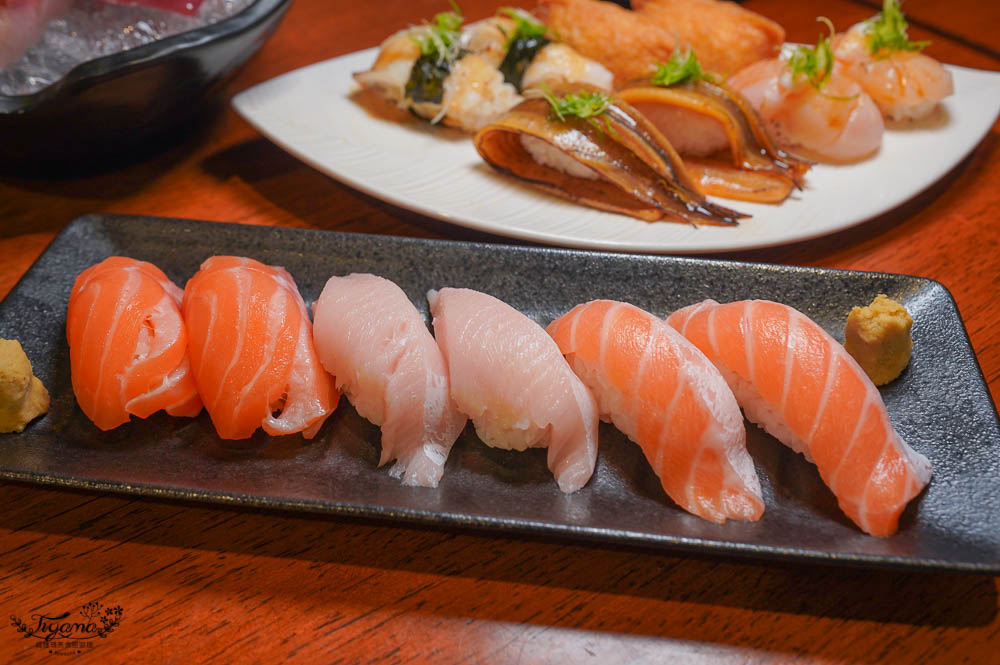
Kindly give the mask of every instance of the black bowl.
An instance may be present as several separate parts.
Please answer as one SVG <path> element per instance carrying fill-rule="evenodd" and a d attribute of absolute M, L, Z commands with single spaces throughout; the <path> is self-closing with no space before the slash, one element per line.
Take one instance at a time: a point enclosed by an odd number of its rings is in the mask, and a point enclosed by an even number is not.
<path fill-rule="evenodd" d="M 0 97 L 0 172 L 19 175 L 51 174 L 92 170 L 138 156 L 166 144 L 182 132 L 191 128 L 210 106 L 213 91 L 267 41 L 276 28 L 292 0 L 258 0 L 241 12 L 221 21 L 128 50 L 81 63 L 52 85 L 32 94 Z"/>

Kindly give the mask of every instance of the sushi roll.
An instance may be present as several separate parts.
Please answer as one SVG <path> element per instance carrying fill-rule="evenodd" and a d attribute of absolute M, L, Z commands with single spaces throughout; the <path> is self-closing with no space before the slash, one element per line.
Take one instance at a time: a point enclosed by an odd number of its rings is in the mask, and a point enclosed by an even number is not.
<path fill-rule="evenodd" d="M 219 436 L 224 439 L 247 439 L 259 428 L 274 436 L 302 432 L 304 437 L 312 439 L 340 400 L 332 378 L 321 366 L 313 344 L 312 326 L 304 303 L 292 278 L 286 271 L 243 257 L 215 256 L 206 260 L 185 287 L 182 312 L 189 331 L 191 363 L 196 383 Z"/>
<path fill-rule="evenodd" d="M 897 531 L 899 517 L 910 500 L 922 491 L 931 478 L 929 460 L 909 447 L 893 429 L 885 406 L 875 385 L 845 349 L 814 321 L 792 307 L 769 301 L 751 300 L 722 304 L 708 300 L 674 312 L 667 321 L 715 362 L 732 389 L 747 418 L 816 465 L 822 479 L 836 497 L 840 507 L 865 533 L 885 537 Z"/>
<path fill-rule="evenodd" d="M 441 351 L 416 308 L 399 287 L 389 280 L 371 274 L 352 274 L 329 279 L 314 306 L 314 340 L 320 361 L 325 369 L 336 377 L 337 385 L 363 417 L 382 428 L 380 467 L 393 459 L 398 460 L 390 473 L 407 485 L 437 487 L 449 452 L 468 419 L 457 409 L 450 396 L 448 373 Z"/>
<path fill-rule="evenodd" d="M 202 402 L 191 371 L 188 334 L 180 310 L 182 291 L 158 268 L 152 264 L 125 257 L 113 256 L 85 270 L 76 278 L 68 303 L 66 332 L 70 351 L 71 379 L 77 402 L 85 414 L 102 430 L 109 430 L 129 421 L 131 414 L 143 419 L 161 409 L 174 416 L 194 417 L 202 410 Z"/>
<path fill-rule="evenodd" d="M 640 446 L 666 492 L 680 507 L 697 516 L 718 524 L 730 519 L 757 521 L 765 510 L 759 480 L 745 446 L 745 430 L 737 402 L 719 372 L 700 351 L 658 317 L 627 303 L 599 300 L 579 305 L 551 323 L 547 330 L 578 375 L 597 397 L 601 417 L 614 425 Z"/>
<path fill-rule="evenodd" d="M 547 462 L 561 491 L 571 493 L 585 486 L 593 474 L 597 456 L 598 412 L 593 396 L 572 371 L 553 341 L 538 324 L 505 303 L 487 294 L 467 289 L 446 288 L 428 293 L 435 335 L 448 366 L 452 397 L 459 409 L 472 420 L 478 435 L 487 446 L 522 451 L 532 447 L 548 447 Z"/>

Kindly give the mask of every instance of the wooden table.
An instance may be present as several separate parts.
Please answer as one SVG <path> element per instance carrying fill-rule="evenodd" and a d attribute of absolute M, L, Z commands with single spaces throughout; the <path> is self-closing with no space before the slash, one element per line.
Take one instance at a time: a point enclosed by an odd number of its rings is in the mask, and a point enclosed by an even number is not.
<path fill-rule="evenodd" d="M 5 615 L 74 608 L 94 599 L 124 607 L 125 617 L 115 634 L 80 657 L 87 662 L 222 663 L 226 662 L 655 663 L 1000 663 L 999 579 L 992 577 L 907 574 L 744 562 L 337 519 L 200 506 L 0 484 L 0 603 Z M 67 221 L 87 212 L 115 212 L 454 239 L 498 240 L 402 211 L 342 186 L 286 155 L 228 110 L 202 130 L 164 154 L 110 173 L 64 180 L 0 179 L 0 296 L 5 294 Z M 849 231 L 791 246 L 729 255 L 742 260 L 907 273 L 938 279 L 953 292 L 994 399 L 1000 396 L 1000 186 L 1000 128 L 996 125 L 972 155 L 926 192 L 897 209 Z M 442 0 L 340 2 L 297 0 L 276 35 L 224 90 L 227 96 L 294 68 L 377 44 L 387 34 L 441 10 Z M 908 0 L 912 38 L 935 40 L 927 52 L 949 63 L 1000 71 L 997 37 L 1000 5 L 972 0 Z M 745 5 L 782 21 L 794 41 L 814 41 L 819 13 L 844 26 L 873 14 L 873 4 L 843 0 L 751 0 Z M 0 662 L 62 662 L 6 626 L 0 627 Z M 485 17 L 501 2 L 462 0 L 469 19 Z"/>

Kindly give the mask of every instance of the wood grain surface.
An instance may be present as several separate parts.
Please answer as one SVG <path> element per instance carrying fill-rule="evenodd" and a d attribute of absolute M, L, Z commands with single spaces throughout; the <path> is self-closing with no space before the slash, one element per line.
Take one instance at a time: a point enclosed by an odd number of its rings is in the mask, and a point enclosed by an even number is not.
<path fill-rule="evenodd" d="M 1000 663 L 999 578 L 749 563 L 572 543 L 126 498 L 3 483 L 0 490 L 0 662 L 201 663 L 961 663 Z M 60 229 L 76 216 L 93 212 L 126 213 L 413 236 L 510 242 L 433 221 L 374 200 L 311 170 L 264 139 L 226 107 L 170 149 L 119 168 L 77 178 L 0 178 L 0 296 L 5 295 Z M 996 403 L 1000 392 L 1000 127 L 995 126 L 976 150 L 947 176 L 912 201 L 857 228 L 793 246 L 731 254 L 722 258 L 904 273 L 937 279 L 953 293 Z M 289 70 L 379 43 L 386 35 L 443 9 L 442 0 L 296 0 L 278 32 L 221 93 L 225 103 L 233 94 Z M 933 40 L 929 53 L 946 62 L 998 71 L 996 3 L 908 0 L 914 16 L 911 38 Z M 70 611 L 90 601 L 123 608 L 120 626 L 80 654 L 58 655 L 21 636 L 6 617 Z M 750 0 L 744 4 L 784 24 L 789 40 L 815 41 L 820 13 L 842 27 L 873 14 L 872 3 L 846 0 Z M 503 2 L 464 0 L 461 6 L 470 20 L 485 17 Z"/>

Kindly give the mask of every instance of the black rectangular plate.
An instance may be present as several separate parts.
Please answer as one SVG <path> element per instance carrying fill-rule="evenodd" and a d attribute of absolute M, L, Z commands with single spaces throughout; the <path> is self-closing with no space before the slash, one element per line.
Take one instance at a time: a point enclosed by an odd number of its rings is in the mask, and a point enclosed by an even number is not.
<path fill-rule="evenodd" d="M 103 491 L 407 521 L 448 527 L 467 527 L 757 558 L 1000 574 L 1000 432 L 996 411 L 951 295 L 937 282 L 908 276 L 691 259 L 426 240 L 200 222 L 100 215 L 80 218 L 66 227 L 0 305 L 0 337 L 19 339 L 53 398 L 50 412 L 19 434 L 0 435 L 0 478 Z M 312 442 L 297 436 L 272 438 L 260 433 L 242 443 L 218 440 L 205 413 L 194 419 L 174 419 L 162 413 L 101 433 L 78 409 L 72 392 L 64 328 L 66 301 L 77 273 L 115 253 L 152 261 L 181 286 L 213 254 L 245 255 L 290 270 L 309 304 L 331 275 L 370 271 L 397 282 L 427 317 L 426 290 L 448 286 L 476 288 L 500 298 L 544 325 L 578 303 L 597 298 L 624 299 L 663 317 L 678 307 L 711 297 L 721 301 L 764 297 L 800 308 L 840 340 L 848 310 L 882 292 L 904 303 L 914 317 L 914 356 L 901 378 L 881 390 L 896 429 L 911 446 L 929 458 L 935 473 L 929 487 L 905 510 L 898 533 L 888 538 L 867 537 L 843 516 L 812 465 L 748 423 L 748 446 L 761 480 L 767 510 L 760 522 L 715 525 L 683 512 L 666 497 L 640 450 L 609 425 L 601 424 L 598 467 L 588 486 L 573 495 L 562 495 L 547 470 L 544 450 L 515 453 L 486 448 L 469 426 L 455 445 L 438 489 L 404 487 L 378 467 L 379 430 L 359 417 L 345 400 Z"/>

